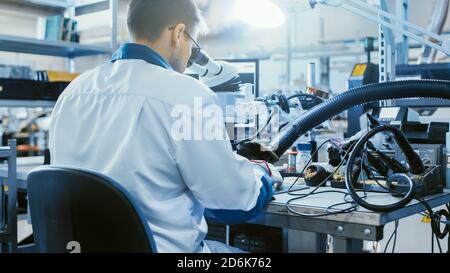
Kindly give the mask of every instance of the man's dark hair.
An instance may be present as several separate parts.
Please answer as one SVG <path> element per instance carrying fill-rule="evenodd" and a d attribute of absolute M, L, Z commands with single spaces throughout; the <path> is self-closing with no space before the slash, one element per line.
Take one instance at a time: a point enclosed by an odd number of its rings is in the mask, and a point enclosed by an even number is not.
<path fill-rule="evenodd" d="M 128 29 L 131 35 L 135 38 L 144 38 L 153 42 L 160 38 L 161 35 L 165 28 L 173 26 L 179 23 L 185 24 L 188 32 L 193 31 L 195 27 L 199 25 L 201 21 L 201 15 L 199 10 L 193 0 L 133 0 L 130 2 L 127 20 Z"/>

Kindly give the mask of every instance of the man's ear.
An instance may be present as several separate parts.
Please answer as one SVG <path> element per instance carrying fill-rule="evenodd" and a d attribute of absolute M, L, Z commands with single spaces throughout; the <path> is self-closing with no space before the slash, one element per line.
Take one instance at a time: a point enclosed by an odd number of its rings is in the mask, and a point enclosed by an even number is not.
<path fill-rule="evenodd" d="M 185 24 L 181 23 L 180 23 L 175 26 L 172 36 L 172 40 L 173 44 L 177 47 L 179 44 L 181 40 L 184 36 L 184 32 L 186 28 Z"/>

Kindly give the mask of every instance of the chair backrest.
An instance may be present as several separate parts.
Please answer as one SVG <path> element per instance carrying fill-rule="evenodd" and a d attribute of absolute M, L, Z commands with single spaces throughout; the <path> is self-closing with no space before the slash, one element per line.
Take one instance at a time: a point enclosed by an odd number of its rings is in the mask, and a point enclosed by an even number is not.
<path fill-rule="evenodd" d="M 61 167 L 50 166 L 37 169 L 31 172 L 28 177 L 28 191 L 31 217 L 35 243 L 35 251 L 43 253 L 66 253 L 74 251 L 84 253 L 155 253 L 156 249 L 152 233 L 140 209 L 133 199 L 123 187 L 106 176 L 90 171 Z"/>

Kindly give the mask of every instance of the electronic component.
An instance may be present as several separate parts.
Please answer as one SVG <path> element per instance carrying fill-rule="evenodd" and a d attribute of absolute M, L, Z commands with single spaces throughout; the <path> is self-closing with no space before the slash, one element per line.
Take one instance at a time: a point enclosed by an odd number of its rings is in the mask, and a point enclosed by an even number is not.
<path fill-rule="evenodd" d="M 395 121 L 402 122 L 418 122 L 419 120 L 419 114 L 415 111 L 407 107 L 383 107 L 385 108 L 381 108 L 378 118 L 379 122 L 383 124 L 393 124 L 391 123 Z"/>
<path fill-rule="evenodd" d="M 399 174 L 395 174 L 394 176 L 390 176 L 387 181 L 387 185 L 390 190 L 392 195 L 396 197 L 403 197 L 407 195 L 410 190 L 411 186 L 407 180 L 407 179 L 411 179 L 413 183 L 414 187 L 415 194 L 415 198 L 418 198 L 434 194 L 442 193 L 443 189 L 442 180 L 440 180 L 440 174 L 438 166 L 432 166 L 425 171 L 425 173 L 418 175 L 413 175 L 409 177 L 405 174 L 401 174 L 403 179 L 399 179 Z M 397 183 L 392 183 L 395 181 Z"/>
<path fill-rule="evenodd" d="M 58 98 L 69 84 L 69 82 L 43 82 L 31 80 L 5 79 L 0 79 L 0 99 L 23 100 L 52 100 L 56 101 Z"/>
<path fill-rule="evenodd" d="M 71 73 L 63 71 L 53 71 L 50 70 L 46 71 L 36 71 L 37 79 L 37 80 L 47 82 L 70 82 L 72 81 L 80 75 L 79 73 Z"/>
<path fill-rule="evenodd" d="M 227 241 L 227 234 L 229 234 L 229 241 L 231 245 L 245 251 L 256 253 L 279 253 L 283 252 L 283 235 L 284 237 L 283 229 L 249 224 L 235 225 L 228 227 L 221 223 L 217 223 L 209 219 L 208 220 L 208 233 L 206 239 L 221 242 L 225 244 Z"/>
<path fill-rule="evenodd" d="M 276 161 L 296 142 L 298 138 L 319 125 L 343 111 L 358 105 L 387 99 L 406 98 L 415 98 L 420 97 L 450 99 L 450 81 L 434 81 L 422 80 L 420 81 L 412 81 L 390 82 L 369 85 L 365 86 L 345 92 L 315 107 L 298 118 L 293 122 L 285 127 L 266 147 L 261 147 L 261 144 L 256 143 L 253 147 L 240 147 L 238 153 L 243 156 L 249 158 L 264 160 L 272 162 Z"/>
<path fill-rule="evenodd" d="M 434 144 L 412 144 L 412 147 L 414 150 L 420 157 L 423 162 L 427 167 L 427 172 L 425 175 L 413 176 L 413 180 L 416 182 L 417 190 L 417 196 L 424 196 L 438 193 L 442 192 L 445 185 L 446 178 L 445 175 L 445 166 L 446 168 L 445 160 L 444 145 Z M 403 164 L 407 164 L 403 159 L 404 158 L 401 151 L 398 147 L 394 145 L 395 153 L 395 158 Z"/>
<path fill-rule="evenodd" d="M 355 202 L 366 209 L 379 212 L 389 212 L 400 208 L 406 205 L 414 198 L 418 198 L 429 195 L 443 192 L 443 182 L 440 170 L 441 166 L 436 165 L 438 158 L 435 156 L 439 154 L 442 156 L 442 151 L 434 151 L 434 162 L 430 159 L 427 160 L 426 155 L 433 157 L 432 149 L 428 149 L 422 154 L 411 145 L 405 135 L 398 128 L 391 126 L 380 126 L 371 130 L 357 142 L 348 161 L 345 178 L 346 186 L 349 193 Z M 396 155 L 405 158 L 403 162 L 408 168 L 408 172 L 403 173 L 392 173 L 387 176 L 387 189 L 392 195 L 403 198 L 394 204 L 386 205 L 378 205 L 370 204 L 359 196 L 355 191 L 354 186 L 358 181 L 358 176 L 354 175 L 355 168 L 363 164 L 357 161 L 361 156 L 364 157 L 363 151 L 369 141 L 375 136 L 380 133 L 387 133 L 391 133 L 396 141 Z M 370 169 L 365 171 L 368 175 L 372 173 Z"/>
<path fill-rule="evenodd" d="M 354 88 L 362 86 L 368 84 L 370 84 L 378 82 L 379 78 L 379 72 L 378 65 L 377 65 L 370 63 L 360 63 L 355 65 L 352 71 L 349 81 L 349 88 Z"/>
<path fill-rule="evenodd" d="M 404 133 L 411 143 L 432 144 L 445 144 L 446 134 L 449 130 L 449 122 L 444 123 L 438 122 L 425 123 L 411 122 L 405 122 L 398 125 L 393 125 L 399 128 Z"/>
<path fill-rule="evenodd" d="M 297 93 L 287 98 L 288 101 L 290 101 L 297 98 L 303 110 L 309 110 L 316 106 L 320 104 L 324 101 L 323 99 L 313 94 L 301 93 Z"/>
<path fill-rule="evenodd" d="M 396 203 L 387 205 L 379 205 L 371 204 L 359 196 L 353 187 L 358 181 L 358 176 L 353 175 L 355 167 L 361 165 L 357 161 L 365 147 L 368 141 L 381 132 L 387 132 L 392 133 L 398 145 L 410 166 L 410 171 L 411 175 L 424 175 L 426 170 L 424 165 L 419 157 L 412 148 L 405 136 L 399 129 L 391 126 L 380 126 L 371 130 L 357 142 L 348 160 L 345 177 L 346 188 L 347 188 L 349 194 L 357 204 L 367 209 L 378 212 L 389 212 L 403 207 L 413 199 L 416 193 L 416 188 L 414 183 L 409 175 L 403 173 L 399 174 L 395 173 L 389 176 L 388 180 L 395 181 L 404 184 L 407 191 L 404 197 Z M 362 155 L 364 158 L 364 153 Z"/>
<path fill-rule="evenodd" d="M 379 79 L 379 69 L 378 65 L 373 64 L 369 62 L 367 63 L 361 63 L 355 65 L 348 81 L 348 85 L 350 89 L 357 88 L 366 85 L 371 84 L 378 83 Z M 360 121 L 359 119 L 363 114 L 369 110 L 370 105 L 358 105 L 348 110 L 348 126 L 347 130 L 346 137 L 353 135 L 362 129 L 360 125 Z"/>
<path fill-rule="evenodd" d="M 312 187 L 316 187 L 320 186 L 325 187 L 327 183 L 322 183 L 330 176 L 331 172 L 327 171 L 324 166 L 323 166 L 315 164 L 314 165 L 310 165 L 306 170 L 304 176 L 305 181 L 306 185 Z"/>

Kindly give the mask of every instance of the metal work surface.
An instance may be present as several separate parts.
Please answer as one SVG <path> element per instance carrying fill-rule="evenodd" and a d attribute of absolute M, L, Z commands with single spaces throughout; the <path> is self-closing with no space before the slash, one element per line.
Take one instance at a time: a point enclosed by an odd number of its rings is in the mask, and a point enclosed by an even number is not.
<path fill-rule="evenodd" d="M 274 195 L 275 200 L 268 205 L 264 212 L 254 219 L 248 222 L 254 224 L 314 232 L 328 234 L 345 238 L 351 238 L 363 240 L 376 241 L 383 238 L 383 228 L 385 224 L 425 211 L 424 206 L 417 201 L 411 202 L 408 206 L 396 211 L 388 213 L 378 213 L 369 211 L 363 208 L 359 208 L 356 212 L 335 215 L 315 218 L 304 217 L 296 215 L 288 211 L 286 207 L 286 202 L 290 199 L 296 197 L 285 193 Z M 315 195 L 291 203 L 291 207 L 295 210 L 302 213 L 311 213 L 318 214 L 327 212 L 327 208 L 334 204 L 344 202 L 344 194 L 328 193 L 323 194 Z M 17 173 L 18 188 L 22 189 L 26 189 L 26 180 L 29 172 L 42 165 L 44 161 L 44 157 L 31 157 L 17 159 L 18 164 Z M 427 197 L 425 198 L 433 208 L 450 203 L 450 191 L 446 190 L 445 193 Z M 399 199 L 387 194 L 369 193 L 367 201 L 375 203 L 392 203 Z M 0 182 L 8 176 L 6 164 L 0 166 Z M 283 189 L 284 191 L 296 178 L 286 178 Z M 308 188 L 307 190 L 297 191 L 294 193 L 307 193 L 313 190 Z M 330 190 L 332 188 L 323 188 L 318 191 Z M 347 191 L 343 189 L 332 189 L 343 192 Z M 298 186 L 304 188 L 303 183 Z"/>
<path fill-rule="evenodd" d="M 88 45 L 82 45 L 78 43 L 59 41 L 51 41 L 28 38 L 5 35 L 0 35 L 0 50 L 5 51 L 53 56 L 64 57 L 71 57 L 69 58 L 88 56 L 102 54 L 110 54 L 112 49 L 108 48 Z"/>
<path fill-rule="evenodd" d="M 383 229 L 385 224 L 425 211 L 424 206 L 417 201 L 411 202 L 408 206 L 396 211 L 388 213 L 378 213 L 369 211 L 363 208 L 359 208 L 356 212 L 340 214 L 322 217 L 301 217 L 287 210 L 286 204 L 289 200 L 296 197 L 286 193 L 275 196 L 275 200 L 269 205 L 261 215 L 249 222 L 254 224 L 300 230 L 327 234 L 344 238 L 352 238 L 361 240 L 376 241 L 383 239 Z M 344 202 L 344 194 L 329 193 L 325 193 L 298 200 L 291 203 L 291 208 L 303 214 L 322 214 L 327 212 L 327 208 L 331 205 Z M 435 208 L 445 204 L 450 203 L 450 191 L 446 190 L 443 194 L 434 195 L 425 198 L 431 207 Z M 367 201 L 380 204 L 381 203 L 388 204 L 399 200 L 388 194 L 369 193 Z M 285 183 L 290 184 L 296 179 L 287 178 Z M 313 189 L 310 189 L 294 193 L 309 193 Z M 318 190 L 320 191 L 332 190 L 329 187 Z M 346 192 L 346 189 L 332 189 L 337 191 Z"/>
<path fill-rule="evenodd" d="M 357 212 L 321 217 L 319 219 L 357 223 L 357 224 L 381 226 L 393 221 L 413 215 L 426 210 L 426 208 L 418 201 L 412 201 L 408 206 L 396 211 L 388 213 L 376 213 L 360 207 Z M 327 212 L 327 208 L 331 205 L 344 202 L 344 194 L 327 193 L 314 195 L 292 202 L 291 205 L 295 210 L 303 214 L 322 214 Z M 286 205 L 287 201 L 296 197 L 286 193 L 274 196 L 276 200 L 266 209 L 266 212 L 287 214 Z M 394 197 L 389 194 L 379 193 L 368 193 L 367 202 L 377 204 L 391 204 L 397 202 L 399 198 Z M 432 207 L 436 207 L 450 203 L 450 190 L 445 190 L 443 194 L 432 195 L 424 198 Z M 346 189 L 337 189 L 325 187 L 317 192 L 331 190 L 346 193 Z M 299 192 L 294 192 L 294 194 L 303 193 L 307 194 L 315 188 L 313 188 Z M 287 184 L 292 183 L 293 179 L 288 179 Z M 345 205 L 338 208 L 342 209 L 349 205 Z M 347 201 L 352 200 L 348 196 Z"/>
<path fill-rule="evenodd" d="M 8 147 L 1 147 L 0 157 L 5 160 L 6 174 L 7 179 L 1 179 L 0 190 L 0 253 L 14 253 L 17 249 L 17 201 L 16 158 L 16 147 L 17 143 L 16 140 L 8 140 Z M 6 199 L 6 193 L 7 191 L 7 198 Z"/>

